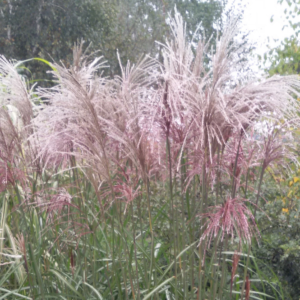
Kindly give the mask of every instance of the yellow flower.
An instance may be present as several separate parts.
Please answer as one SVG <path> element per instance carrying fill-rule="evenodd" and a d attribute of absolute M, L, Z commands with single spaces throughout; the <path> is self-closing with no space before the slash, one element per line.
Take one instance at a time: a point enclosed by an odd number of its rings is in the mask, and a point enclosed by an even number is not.
<path fill-rule="evenodd" d="M 282 208 L 282 212 L 284 213 L 288 213 L 289 211 L 289 209 L 287 208 Z"/>

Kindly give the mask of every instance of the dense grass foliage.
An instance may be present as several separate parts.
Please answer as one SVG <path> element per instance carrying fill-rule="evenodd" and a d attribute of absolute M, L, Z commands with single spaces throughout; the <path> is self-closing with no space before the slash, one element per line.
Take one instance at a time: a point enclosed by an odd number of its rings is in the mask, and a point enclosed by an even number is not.
<path fill-rule="evenodd" d="M 74 63 L 69 69 L 56 63 L 51 64 L 53 77 L 57 84 L 53 88 L 34 90 L 18 73 L 19 63 L 11 63 L 1 56 L 0 65 L 1 106 L 0 111 L 0 182 L 1 212 L 0 227 L 1 299 L 251 299 L 284 298 L 284 292 L 275 274 L 263 261 L 252 255 L 251 246 L 260 241 L 260 232 L 255 221 L 263 214 L 261 206 L 266 171 L 275 170 L 278 163 L 286 173 L 297 160 L 295 155 L 293 133 L 299 124 L 299 103 L 296 99 L 300 85 L 298 76 L 274 77 L 257 82 L 240 72 L 245 61 L 241 56 L 243 49 L 235 47 L 236 22 L 231 22 L 213 51 L 201 41 L 194 52 L 186 39 L 185 25 L 177 12 L 170 24 L 174 39 L 164 44 L 163 63 L 147 57 L 136 65 L 123 67 L 121 76 L 110 79 L 100 76 L 105 64 L 101 58 L 91 60 L 82 53 L 83 43 L 74 47 Z M 207 66 L 207 57 L 212 60 Z"/>

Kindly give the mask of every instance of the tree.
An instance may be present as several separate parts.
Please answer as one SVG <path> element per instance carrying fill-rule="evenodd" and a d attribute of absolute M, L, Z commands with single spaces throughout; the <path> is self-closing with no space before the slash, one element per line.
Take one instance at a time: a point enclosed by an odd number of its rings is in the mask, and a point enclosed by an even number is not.
<path fill-rule="evenodd" d="M 180 0 L 114 0 L 110 1 L 90 0 L 66 0 L 62 1 L 56 0 L 0 0 L 0 43 L 1 53 L 7 57 L 22 60 L 34 57 L 39 57 L 61 61 L 68 66 L 72 58 L 72 48 L 77 39 L 84 39 L 88 43 L 93 42 L 91 50 L 100 50 L 100 54 L 104 56 L 109 66 L 108 74 L 113 75 L 119 73 L 119 63 L 117 56 L 117 50 L 123 65 L 129 60 L 135 63 L 142 55 L 149 54 L 155 56 L 162 48 L 160 44 L 169 35 L 168 22 L 168 13 L 173 13 L 175 5 L 188 24 L 187 31 L 190 38 L 200 22 L 201 24 L 201 32 L 208 38 L 216 35 L 216 27 L 221 29 L 222 25 L 221 16 L 226 3 L 226 0 L 211 0 L 207 2 L 202 2 L 195 0 L 186 1 Z M 40 65 L 29 67 L 35 73 L 40 69 Z"/>
<path fill-rule="evenodd" d="M 300 74 L 300 47 L 299 42 L 294 37 L 287 39 L 283 42 L 282 42 L 280 46 L 270 51 L 268 59 L 270 60 L 271 64 L 269 71 L 270 75 L 279 74 Z"/>
<path fill-rule="evenodd" d="M 160 51 L 161 46 L 155 42 L 162 43 L 170 34 L 168 25 L 169 15 L 173 13 L 175 6 L 182 16 L 187 25 L 187 33 L 190 40 L 201 22 L 200 32 L 208 39 L 212 36 L 216 37 L 216 27 L 220 30 L 222 27 L 222 14 L 227 1 L 221 0 L 211 0 L 207 2 L 202 2 L 195 0 L 184 1 L 182 0 L 153 0 L 149 1 L 141 0 L 126 0 L 119 2 L 118 13 L 118 21 L 116 30 L 119 40 L 115 40 L 123 60 L 129 59 L 134 61 L 139 56 L 146 53 L 154 54 Z"/>
<path fill-rule="evenodd" d="M 281 45 L 269 51 L 268 55 L 265 56 L 265 62 L 269 61 L 271 64 L 269 71 L 270 75 L 276 74 L 296 74 L 300 73 L 300 45 L 298 39 L 300 32 L 300 22 L 298 22 L 300 13 L 300 5 L 299 1 L 295 0 L 278 0 L 277 2 L 281 4 L 288 4 L 289 9 L 287 7 L 284 11 L 286 18 L 287 23 L 282 28 L 289 27 L 293 29 L 293 35 L 281 42 Z"/>
<path fill-rule="evenodd" d="M 107 38 L 111 36 L 112 28 L 115 18 L 115 1 L 77 0 L 78 1 L 68 0 L 61 1 L 57 0 L 0 0 L 0 45 L 1 53 L 10 59 L 24 60 L 36 57 L 52 60 L 61 61 L 68 66 L 72 58 L 72 49 L 75 42 L 79 39 L 83 39 L 89 42 L 96 41 L 101 41 L 104 45 Z M 35 78 L 44 78 L 45 66 L 38 62 L 34 62 L 29 66 Z"/>
<path fill-rule="evenodd" d="M 37 56 L 46 57 L 50 54 L 53 59 L 65 59 L 72 54 L 71 49 L 74 43 L 80 38 L 88 40 L 92 40 L 97 31 L 97 38 L 102 39 L 109 35 L 113 16 L 113 4 L 109 5 L 109 1 L 94 1 L 80 0 L 76 1 L 68 0 L 63 1 L 53 0 L 48 1 L 40 0 L 3 0 L 0 2 L 1 16 L 1 23 L 0 42 L 2 53 L 9 58 L 21 60 Z"/>

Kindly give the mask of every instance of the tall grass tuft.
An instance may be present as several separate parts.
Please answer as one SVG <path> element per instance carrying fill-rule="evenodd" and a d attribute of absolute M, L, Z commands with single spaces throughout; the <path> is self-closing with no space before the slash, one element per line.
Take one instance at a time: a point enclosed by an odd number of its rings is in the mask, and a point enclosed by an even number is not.
<path fill-rule="evenodd" d="M 136 65 L 121 66 L 121 75 L 114 78 L 102 77 L 105 62 L 101 57 L 92 59 L 83 52 L 83 43 L 74 46 L 74 63 L 69 69 L 57 63 L 52 63 L 52 74 L 57 84 L 52 88 L 40 89 L 35 93 L 18 73 L 17 66 L 2 57 L 0 61 L 0 87 L 1 91 L 0 124 L 0 194 L 2 200 L 0 230 L 0 263 L 4 274 L 0 282 L 1 298 L 45 299 L 52 298 L 73 299 L 248 299 L 254 297 L 266 300 L 265 285 L 270 285 L 273 298 L 281 299 L 282 293 L 275 288 L 273 282 L 259 281 L 261 273 L 257 260 L 251 254 L 251 244 L 260 240 L 255 218 L 260 206 L 265 171 L 279 162 L 288 169 L 290 161 L 296 161 L 292 131 L 299 125 L 299 94 L 300 82 L 297 76 L 274 77 L 256 81 L 241 72 L 243 50 L 235 45 L 236 21 L 231 22 L 217 42 L 215 49 L 210 49 L 205 41 L 200 41 L 194 50 L 192 42 L 187 42 L 185 24 L 177 11 L 170 22 L 173 38 L 164 45 L 163 64 L 151 57 L 142 58 Z"/>

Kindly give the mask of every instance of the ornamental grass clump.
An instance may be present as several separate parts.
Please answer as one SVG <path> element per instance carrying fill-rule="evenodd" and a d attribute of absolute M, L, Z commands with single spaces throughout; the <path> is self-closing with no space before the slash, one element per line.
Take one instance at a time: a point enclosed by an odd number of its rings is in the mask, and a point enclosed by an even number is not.
<path fill-rule="evenodd" d="M 112 78 L 103 77 L 102 71 L 106 64 L 103 58 L 92 58 L 83 53 L 83 43 L 74 46 L 74 61 L 70 69 L 53 61 L 51 72 L 56 83 L 53 87 L 37 90 L 41 108 L 33 118 L 33 95 L 13 66 L 4 59 L 0 61 L 3 77 L 1 85 L 7 103 L 0 105 L 0 191 L 6 191 L 8 181 L 14 189 L 2 199 L 19 199 L 19 206 L 14 206 L 8 219 L 2 207 L 2 224 L 9 222 L 23 225 L 19 228 L 13 226 L 15 238 L 22 236 L 22 241 L 29 241 L 21 253 L 26 259 L 26 288 L 21 292 L 28 297 L 61 295 L 66 298 L 135 299 L 227 299 L 233 294 L 248 298 L 257 290 L 264 291 L 265 283 L 257 283 L 259 271 L 251 256 L 251 244 L 260 238 L 255 218 L 262 199 L 265 170 L 279 163 L 288 170 L 289 162 L 296 161 L 293 149 L 293 129 L 299 125 L 299 103 L 296 99 L 300 86 L 299 78 L 295 76 L 265 78 L 259 81 L 246 77 L 240 70 L 245 62 L 242 58 L 243 50 L 236 45 L 234 38 L 237 32 L 236 21 L 231 22 L 216 42 L 215 48 L 201 40 L 197 44 L 187 41 L 185 24 L 177 11 L 170 21 L 172 37 L 163 45 L 162 62 L 150 57 L 143 58 L 135 65 L 120 66 L 121 74 Z M 12 277 L 13 270 L 7 269 L 7 281 L 1 283 L 18 294 Z M 8 107 L 12 103 L 21 113 L 14 122 Z M 6 80 L 19 85 L 19 89 L 13 90 Z M 261 130 L 267 124 L 271 130 Z M 282 297 L 275 291 L 272 296 Z M 22 100 L 24 111 L 19 109 Z M 27 192 L 18 193 L 21 188 Z"/>
<path fill-rule="evenodd" d="M 36 154 L 35 149 L 27 140 L 32 133 L 31 126 L 31 121 L 33 117 L 34 105 L 32 100 L 33 94 L 33 88 L 29 89 L 29 86 L 25 79 L 19 75 L 16 66 L 19 65 L 15 62 L 10 62 L 4 57 L 0 55 L 0 192 L 5 191 L 9 186 L 13 186 L 18 183 L 25 189 L 27 179 L 25 173 L 33 169 L 38 170 L 38 165 L 34 163 L 33 154 Z"/>

